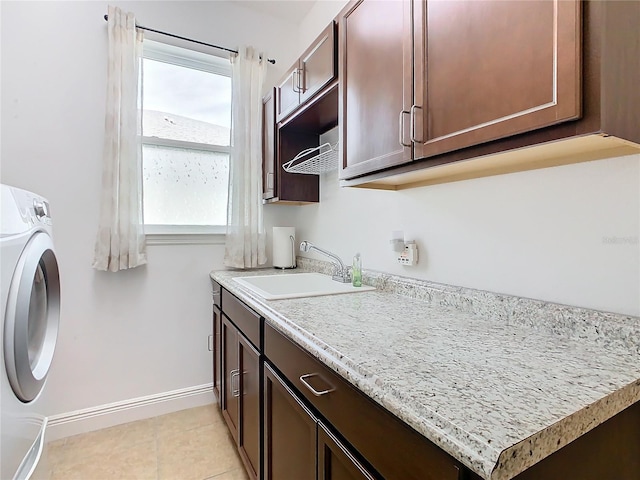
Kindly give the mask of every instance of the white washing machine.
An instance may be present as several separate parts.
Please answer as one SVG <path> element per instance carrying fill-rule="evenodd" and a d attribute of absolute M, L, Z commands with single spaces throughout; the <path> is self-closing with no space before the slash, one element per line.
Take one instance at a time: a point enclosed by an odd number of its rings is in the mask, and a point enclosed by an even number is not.
<path fill-rule="evenodd" d="M 44 446 L 47 421 L 45 407 L 42 403 L 41 396 L 53 358 L 59 325 L 60 303 L 60 289 L 59 272 L 52 237 L 52 225 L 48 202 L 38 195 L 1 184 L 0 251 L 1 276 L 0 280 L 2 325 L 0 332 L 0 344 L 2 349 L 0 374 L 1 392 L 0 408 L 1 412 L 0 469 L 0 480 L 30 479 L 40 459 Z"/>

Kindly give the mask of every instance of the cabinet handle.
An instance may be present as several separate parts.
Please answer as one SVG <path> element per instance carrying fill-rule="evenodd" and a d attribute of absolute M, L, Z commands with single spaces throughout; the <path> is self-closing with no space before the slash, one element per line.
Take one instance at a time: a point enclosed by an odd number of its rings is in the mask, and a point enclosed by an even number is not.
<path fill-rule="evenodd" d="M 235 397 L 239 397 L 240 395 L 239 380 L 239 376 L 240 372 L 236 369 L 237 370 L 232 370 L 230 373 L 232 396 Z M 236 379 L 236 383 L 237 387 L 234 387 L 234 378 Z"/>
<path fill-rule="evenodd" d="M 273 189 L 274 187 L 274 173 L 268 173 L 267 176 L 267 188 L 269 189 Z"/>
<path fill-rule="evenodd" d="M 305 374 L 299 377 L 300 381 L 310 390 L 313 395 L 317 396 L 321 396 L 329 393 L 334 391 L 336 389 L 334 388 L 330 388 L 325 390 L 319 391 L 315 390 L 306 380 L 308 378 L 316 376 L 320 376 L 318 374 L 314 373 L 310 374 Z"/>
<path fill-rule="evenodd" d="M 306 90 L 305 83 L 305 77 L 306 77 L 305 73 L 306 69 L 303 67 L 302 69 L 298 69 L 297 78 L 298 76 L 298 89 L 300 93 L 304 94 L 307 89 Z"/>
<path fill-rule="evenodd" d="M 300 82 L 299 83 L 300 72 L 298 68 L 297 68 L 293 70 L 292 75 L 292 88 L 295 93 L 300 93 L 301 91 L 299 84 Z"/>
<path fill-rule="evenodd" d="M 410 112 L 402 109 L 399 115 L 399 142 L 401 146 L 406 147 L 411 147 L 410 143 L 408 144 L 404 142 L 404 115 L 406 114 L 410 114 Z"/>
<path fill-rule="evenodd" d="M 422 107 L 415 104 L 413 104 L 410 109 L 410 136 L 411 142 L 416 143 L 423 143 L 423 141 L 421 140 L 417 140 L 415 134 L 415 110 L 418 109 L 422 110 Z"/>

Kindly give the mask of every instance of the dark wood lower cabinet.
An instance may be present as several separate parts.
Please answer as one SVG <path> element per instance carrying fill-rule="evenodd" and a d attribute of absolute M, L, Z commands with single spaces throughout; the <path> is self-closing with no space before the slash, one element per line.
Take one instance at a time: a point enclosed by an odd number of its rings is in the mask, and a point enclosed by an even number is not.
<path fill-rule="evenodd" d="M 213 389 L 217 401 L 221 403 L 222 368 L 222 359 L 221 355 L 222 347 L 221 341 L 222 315 L 220 308 L 214 304 L 213 307 L 213 381 Z"/>
<path fill-rule="evenodd" d="M 265 405 L 265 430 L 264 434 L 265 470 L 265 480 L 283 480 L 287 479 L 306 480 L 373 480 L 377 478 L 360 463 L 344 444 L 342 444 L 302 401 L 294 390 L 289 387 L 266 362 L 264 366 Z"/>
<path fill-rule="evenodd" d="M 224 375 L 221 404 L 223 416 L 238 448 L 241 458 L 250 477 L 255 480 L 261 478 L 261 452 L 260 448 L 261 426 L 261 408 L 260 381 L 261 361 L 260 354 L 233 324 L 227 317 L 223 315 L 221 324 L 222 368 Z"/>
<path fill-rule="evenodd" d="M 224 376 L 221 403 L 222 414 L 236 443 L 238 440 L 239 406 L 238 398 L 239 396 L 238 361 L 238 331 L 234 325 L 223 315 L 221 324 L 222 362 L 222 369 Z"/>
<path fill-rule="evenodd" d="M 318 438 L 317 442 L 318 462 L 318 480 L 374 480 L 376 477 L 362 465 L 336 437 L 324 426 L 322 422 L 318 422 Z"/>
<path fill-rule="evenodd" d="M 264 368 L 264 419 L 265 423 L 264 440 L 264 480 L 294 479 L 301 480 L 316 480 L 316 428 L 317 420 L 308 408 L 299 400 L 295 394 L 279 377 L 266 362 Z"/>
<path fill-rule="evenodd" d="M 261 453 L 260 448 L 261 414 L 260 373 L 261 367 L 260 354 L 242 335 L 238 333 L 239 383 L 239 427 L 238 446 L 241 457 L 252 478 L 260 478 L 260 467 Z"/>

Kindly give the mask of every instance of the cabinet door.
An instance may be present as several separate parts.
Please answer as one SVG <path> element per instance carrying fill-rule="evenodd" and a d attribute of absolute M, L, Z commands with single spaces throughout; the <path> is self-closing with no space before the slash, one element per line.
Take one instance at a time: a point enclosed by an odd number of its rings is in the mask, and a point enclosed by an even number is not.
<path fill-rule="evenodd" d="M 264 480 L 271 480 L 295 479 L 300 480 L 316 480 L 316 435 L 317 421 L 313 414 L 303 405 L 293 392 L 265 362 L 264 367 L 264 448 L 265 464 Z"/>
<path fill-rule="evenodd" d="M 222 336 L 221 332 L 222 326 L 222 316 L 220 308 L 214 304 L 213 307 L 213 387 L 216 398 L 220 405 L 221 408 L 222 404 L 221 395 L 222 373 L 222 339 L 221 341 Z"/>
<path fill-rule="evenodd" d="M 451 151 L 578 118 L 581 113 L 581 43 L 580 0 L 562 0 L 508 1 L 496 0 L 422 1 L 414 0 L 415 101 L 411 114 L 411 137 L 416 142 L 415 159 Z"/>
<path fill-rule="evenodd" d="M 375 476 L 364 467 L 332 433 L 320 422 L 318 424 L 318 480 L 374 480 Z"/>
<path fill-rule="evenodd" d="M 287 115 L 293 111 L 300 103 L 300 97 L 301 85 L 299 63 L 297 63 L 287 71 L 282 82 L 276 86 L 276 118 L 279 123 L 282 119 Z"/>
<path fill-rule="evenodd" d="M 324 30 L 316 41 L 303 54 L 300 59 L 301 90 L 300 95 L 300 103 L 303 103 L 310 98 L 329 82 L 335 78 L 337 69 L 336 61 L 335 38 L 335 25 L 332 21 L 329 26 Z"/>
<path fill-rule="evenodd" d="M 261 421 L 260 370 L 260 354 L 242 335 L 238 333 L 238 348 L 239 370 L 241 374 L 239 378 L 239 425 L 238 448 L 248 472 L 253 479 L 260 478 L 260 438 L 261 432 L 260 427 Z"/>
<path fill-rule="evenodd" d="M 263 180 L 263 199 L 270 199 L 275 196 L 276 186 L 276 178 L 275 171 L 276 165 L 275 134 L 276 130 L 275 107 L 275 87 L 271 92 L 263 98 L 263 104 L 262 119 L 263 127 L 262 150 Z"/>
<path fill-rule="evenodd" d="M 339 119 L 342 158 L 340 176 L 342 180 L 412 161 L 412 149 L 409 137 L 409 113 L 412 103 L 412 68 L 411 1 L 397 1 L 361 0 L 352 2 L 340 19 L 339 30 L 340 39 L 339 46 L 340 79 L 339 86 Z"/>
<path fill-rule="evenodd" d="M 223 314 L 222 319 L 221 337 L 222 349 L 222 370 L 224 377 L 222 384 L 222 410 L 223 416 L 234 439 L 237 443 L 238 439 L 239 402 L 240 392 L 240 386 L 238 358 L 238 331 Z"/>

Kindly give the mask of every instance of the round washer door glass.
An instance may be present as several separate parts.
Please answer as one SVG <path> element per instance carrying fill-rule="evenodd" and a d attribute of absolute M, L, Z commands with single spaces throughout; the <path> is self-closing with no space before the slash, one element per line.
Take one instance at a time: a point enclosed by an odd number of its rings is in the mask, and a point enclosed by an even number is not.
<path fill-rule="evenodd" d="M 58 266 L 51 238 L 45 232 L 38 232 L 29 240 L 18 262 L 10 287 L 5 320 L 4 352 L 7 372 L 10 383 L 17 397 L 24 402 L 30 402 L 36 398 L 43 387 L 52 362 L 58 332 L 60 308 L 60 287 Z"/>

